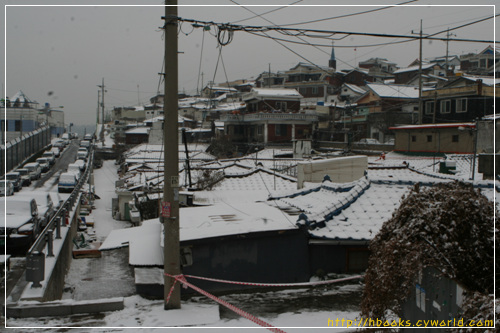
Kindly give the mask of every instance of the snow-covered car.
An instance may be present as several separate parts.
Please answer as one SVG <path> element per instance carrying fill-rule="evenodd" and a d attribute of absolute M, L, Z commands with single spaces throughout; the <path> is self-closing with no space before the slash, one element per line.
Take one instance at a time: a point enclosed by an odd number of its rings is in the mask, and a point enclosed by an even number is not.
<path fill-rule="evenodd" d="M 21 198 L 15 197 L 10 197 L 6 199 L 6 205 L 0 205 L 0 216 L 5 217 L 5 224 L 0 224 L 0 251 L 3 252 L 6 243 L 7 254 L 25 254 L 37 236 L 41 229 L 39 224 L 38 211 L 38 207 L 35 199 L 25 197 Z"/>
<path fill-rule="evenodd" d="M 380 142 L 376 139 L 368 138 L 364 138 L 355 143 L 360 144 L 380 144 Z"/>
<path fill-rule="evenodd" d="M 78 165 L 80 169 L 81 173 L 82 172 L 84 171 L 86 166 L 86 162 L 84 160 L 80 159 L 76 160 L 73 164 Z"/>
<path fill-rule="evenodd" d="M 88 154 L 87 152 L 86 152 L 81 151 L 77 152 L 77 159 L 86 161 Z"/>
<path fill-rule="evenodd" d="M 11 181 L 7 180 L 0 180 L 0 196 L 11 196 L 14 194 L 15 190 L 14 191 L 14 186 Z"/>
<path fill-rule="evenodd" d="M 58 148 L 62 151 L 65 148 L 66 144 L 64 140 L 58 139 L 60 140 L 56 140 L 52 145 L 53 147 L 57 147 Z"/>
<path fill-rule="evenodd" d="M 40 220 L 40 224 L 41 228 L 45 227 L 55 213 L 56 211 L 55 206 L 53 202 L 52 197 L 49 193 L 43 190 L 36 190 L 34 191 L 24 192 L 17 195 L 17 197 L 22 198 L 33 199 L 36 201 L 38 213 L 38 216 Z"/>
<path fill-rule="evenodd" d="M 45 151 L 42 155 L 43 158 L 47 158 L 49 161 L 50 165 L 51 165 L 55 164 L 55 160 L 56 158 L 54 152 L 50 151 Z"/>
<path fill-rule="evenodd" d="M 48 171 L 49 171 L 51 165 L 50 164 L 50 160 L 47 158 L 42 158 L 44 157 L 36 159 L 36 162 L 40 165 L 41 169 L 41 172 L 44 173 Z"/>
<path fill-rule="evenodd" d="M 51 150 L 54 154 L 54 155 L 57 159 L 60 155 L 60 149 L 56 147 L 53 147 Z"/>
<path fill-rule="evenodd" d="M 59 177 L 58 188 L 58 192 L 60 193 L 67 192 L 71 192 L 73 191 L 77 184 L 77 179 L 74 173 L 67 172 L 66 173 L 62 173 Z"/>
<path fill-rule="evenodd" d="M 40 163 L 34 162 L 30 162 L 32 163 L 28 163 L 23 166 L 24 169 L 28 169 L 30 173 L 31 179 L 32 180 L 40 179 L 41 177 L 42 169 L 39 164 Z"/>
<path fill-rule="evenodd" d="M 8 174 L 7 172 L 5 179 L 11 181 L 12 183 L 15 191 L 19 191 L 22 187 L 22 183 L 21 176 L 19 172 L 9 172 Z"/>
<path fill-rule="evenodd" d="M 78 181 L 79 180 L 81 176 L 81 173 L 80 166 L 75 163 L 71 163 L 73 164 L 69 164 L 67 168 L 67 172 L 75 174 L 75 175 Z"/>
<path fill-rule="evenodd" d="M 16 172 L 20 173 L 21 181 L 22 186 L 29 186 L 31 183 L 31 177 L 29 169 L 21 168 L 20 169 L 16 169 Z"/>

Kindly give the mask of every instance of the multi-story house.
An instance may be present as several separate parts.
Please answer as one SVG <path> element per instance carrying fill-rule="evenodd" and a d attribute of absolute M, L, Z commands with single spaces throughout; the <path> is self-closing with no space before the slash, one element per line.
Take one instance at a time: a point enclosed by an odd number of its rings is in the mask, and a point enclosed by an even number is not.
<path fill-rule="evenodd" d="M 229 136 L 233 142 L 238 143 L 288 143 L 292 140 L 310 138 L 313 132 L 314 126 L 317 121 L 317 116 L 313 113 L 307 113 L 300 108 L 302 95 L 294 89 L 264 88 L 254 88 L 251 92 L 243 95 L 242 98 L 247 106 L 246 111 L 222 115 L 221 119 L 224 123 L 224 128 L 225 134 Z"/>
<path fill-rule="evenodd" d="M 500 67 L 498 63 L 500 59 L 500 52 L 494 50 L 493 46 L 489 46 L 477 54 L 471 53 L 464 55 L 460 56 L 460 67 L 461 71 L 467 73 L 467 74 L 493 76 L 495 71 L 495 63 L 496 65 L 496 71 L 498 72 Z"/>
<path fill-rule="evenodd" d="M 353 135 L 352 141 L 357 141 L 363 138 L 373 138 L 383 142 L 393 137 L 389 128 L 397 124 L 412 124 L 418 122 L 418 87 L 412 86 L 389 84 L 371 83 L 366 85 L 367 92 L 356 101 L 356 107 L 350 106 L 346 114 L 337 124 L 349 129 Z"/>
<path fill-rule="evenodd" d="M 497 113 L 494 107 L 496 90 L 496 101 L 498 105 L 500 90 L 493 77 L 487 77 L 469 76 L 465 75 L 458 78 L 439 89 L 429 90 L 422 91 L 423 107 L 423 124 L 435 123 L 464 122 L 473 121 L 484 116 Z"/>

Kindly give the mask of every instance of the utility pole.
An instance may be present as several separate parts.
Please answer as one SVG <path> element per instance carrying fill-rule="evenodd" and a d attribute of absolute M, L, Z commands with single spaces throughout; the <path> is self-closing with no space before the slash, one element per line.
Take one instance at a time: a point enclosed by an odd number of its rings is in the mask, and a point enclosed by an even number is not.
<path fill-rule="evenodd" d="M 97 86 L 101 88 L 101 124 L 100 139 L 104 147 L 104 107 L 105 109 L 104 102 L 104 95 L 105 91 L 104 78 L 102 78 L 102 85 L 99 85 Z"/>
<path fill-rule="evenodd" d="M 422 60 L 423 54 L 423 50 L 422 43 L 423 39 L 422 34 L 423 36 L 422 25 L 422 19 L 420 22 L 419 43 L 419 119 L 417 123 L 422 124 L 423 113 L 422 92 L 422 88 L 423 84 L 422 79 L 422 66 L 423 58 Z M 415 34 L 413 31 L 411 33 Z"/>
<path fill-rule="evenodd" d="M 423 108 L 422 97 L 422 60 L 423 62 L 422 55 L 423 54 L 422 47 L 422 21 L 421 19 L 420 25 L 420 29 L 419 48 L 419 124 L 422 124 L 423 113 L 422 106 Z"/>
<path fill-rule="evenodd" d="M 446 47 L 446 51 L 445 66 L 446 76 L 448 76 L 448 70 L 449 62 L 448 64 L 449 48 L 449 40 L 450 36 L 457 36 L 454 34 L 450 34 L 449 29 L 449 27 L 447 31 Z"/>
<path fill-rule="evenodd" d="M 164 123 L 164 182 L 161 220 L 164 228 L 164 283 L 164 310 L 181 308 L 180 299 L 180 284 L 175 284 L 175 279 L 169 276 L 175 276 L 181 274 L 180 267 L 179 222 L 179 204 L 178 163 L 178 68 L 177 12 L 177 0 L 165 0 L 165 46 Z M 170 294 L 169 302 L 166 301 Z"/>

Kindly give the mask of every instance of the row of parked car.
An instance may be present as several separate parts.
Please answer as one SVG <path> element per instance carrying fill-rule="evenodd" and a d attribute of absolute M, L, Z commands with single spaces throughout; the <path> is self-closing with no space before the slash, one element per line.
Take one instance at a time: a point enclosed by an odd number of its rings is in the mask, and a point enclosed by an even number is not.
<path fill-rule="evenodd" d="M 42 153 L 41 157 L 37 158 L 35 162 L 26 163 L 21 167 L 14 170 L 6 174 L 5 179 L 0 181 L 0 196 L 10 196 L 22 189 L 22 187 L 31 185 L 32 181 L 40 179 L 42 174 L 50 170 L 50 168 L 54 165 L 56 160 L 60 155 L 65 146 L 61 146 L 59 147 L 54 147 Z"/>
<path fill-rule="evenodd" d="M 59 177 L 58 186 L 58 190 L 60 193 L 67 192 L 72 192 L 76 186 L 81 176 L 85 169 L 88 157 L 89 151 L 92 145 L 92 136 L 84 136 L 84 140 L 80 140 L 80 146 L 77 153 L 77 158 L 75 162 L 68 165 L 66 172 L 62 173 Z"/>
<path fill-rule="evenodd" d="M 8 197 L 6 199 L 6 205 L 0 205 L 0 218 L 5 218 L 5 223 L 1 223 L 0 232 L 0 250 L 3 255 L 5 242 L 6 242 L 7 253 L 13 255 L 24 255 L 29 248 L 59 208 L 63 201 L 58 192 L 47 192 L 43 190 L 22 191 L 13 196 L 14 192 L 21 190 L 23 186 L 29 186 L 33 181 L 41 178 L 42 173 L 46 172 L 54 165 L 57 158 L 60 157 L 63 151 L 71 141 L 63 136 L 60 140 L 53 141 L 52 148 L 42 153 L 41 157 L 34 162 L 27 163 L 11 172 L 7 173 L 5 182 L 10 183 L 11 187 L 7 185 L 5 193 Z"/>

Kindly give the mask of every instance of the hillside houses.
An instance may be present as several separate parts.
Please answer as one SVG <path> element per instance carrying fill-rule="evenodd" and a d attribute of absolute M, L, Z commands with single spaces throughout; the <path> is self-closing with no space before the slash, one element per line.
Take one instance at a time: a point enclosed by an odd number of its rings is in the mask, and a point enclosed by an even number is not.
<path fill-rule="evenodd" d="M 351 143 L 366 139 L 375 139 L 382 143 L 393 142 L 396 136 L 392 128 L 404 125 L 459 122 L 472 122 L 481 117 L 496 114 L 494 96 L 499 82 L 492 78 L 492 66 L 499 58 L 498 52 L 491 46 L 474 55 L 457 56 L 453 55 L 425 59 L 421 65 L 419 58 L 403 67 L 384 58 L 376 57 L 361 61 L 356 68 L 338 70 L 333 46 L 326 66 L 301 62 L 288 69 L 261 72 L 256 79 L 241 79 L 219 84 L 210 81 L 202 91 L 201 96 L 188 96 L 179 100 L 179 116 L 192 120 L 185 128 L 189 128 L 188 142 L 207 142 L 218 137 L 224 137 L 237 146 L 238 153 L 248 152 L 256 145 L 292 144 L 294 140 L 313 139 L 313 146 L 325 141 L 337 142 L 336 148 L 352 149 Z M 114 116 L 146 128 L 147 120 L 162 115 L 162 95 L 151 98 L 151 105 L 117 109 Z M 146 130 L 133 129 L 130 134 L 148 135 Z M 127 143 L 145 142 L 146 138 L 135 138 Z M 473 75 L 481 72 L 483 76 Z"/>

